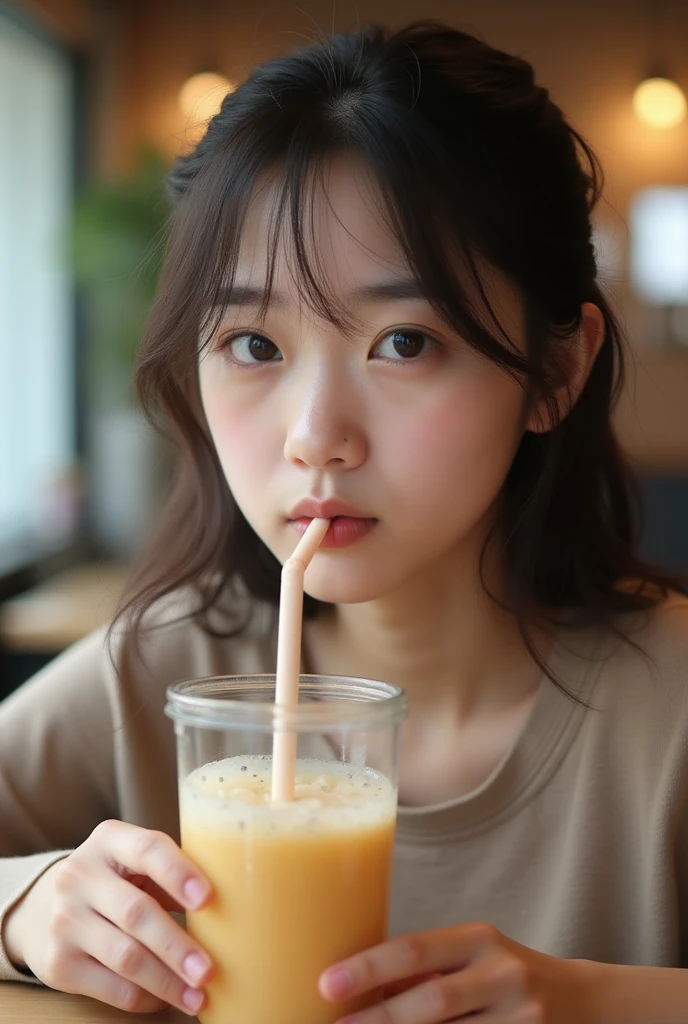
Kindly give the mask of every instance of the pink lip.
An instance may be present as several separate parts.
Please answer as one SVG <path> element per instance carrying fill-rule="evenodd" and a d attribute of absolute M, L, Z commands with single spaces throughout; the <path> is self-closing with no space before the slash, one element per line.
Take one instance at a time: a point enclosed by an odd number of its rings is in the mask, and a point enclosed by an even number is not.
<path fill-rule="evenodd" d="M 288 520 L 297 520 L 303 517 L 310 518 L 322 518 L 333 519 L 338 516 L 365 519 L 374 519 L 368 513 L 342 501 L 334 499 L 328 499 L 324 501 L 319 501 L 315 499 L 307 498 L 299 502 L 288 515 Z"/>
<path fill-rule="evenodd" d="M 350 546 L 368 534 L 377 525 L 377 520 L 372 518 L 339 516 L 330 520 L 330 525 L 320 546 L 322 548 L 341 548 Z M 312 517 L 303 516 L 290 522 L 298 534 L 302 535 L 312 521 Z"/>
<path fill-rule="evenodd" d="M 332 499 L 321 502 L 313 499 L 305 499 L 296 505 L 288 517 L 291 524 L 300 535 L 304 533 L 313 518 L 325 518 L 331 520 L 330 526 L 321 544 L 321 548 L 338 548 L 347 547 L 366 536 L 375 526 L 379 520 L 344 502 Z"/>

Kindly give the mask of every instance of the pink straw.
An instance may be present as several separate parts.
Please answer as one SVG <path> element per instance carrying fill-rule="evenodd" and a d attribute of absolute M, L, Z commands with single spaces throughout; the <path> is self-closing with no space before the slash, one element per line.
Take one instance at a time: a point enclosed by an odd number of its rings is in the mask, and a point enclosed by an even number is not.
<path fill-rule="evenodd" d="M 300 670 L 304 579 L 305 571 L 329 528 L 329 519 L 313 519 L 292 554 L 282 568 L 278 632 L 275 705 L 288 712 L 297 708 Z M 297 732 L 278 728 L 273 737 L 272 801 L 293 802 L 296 770 Z"/>

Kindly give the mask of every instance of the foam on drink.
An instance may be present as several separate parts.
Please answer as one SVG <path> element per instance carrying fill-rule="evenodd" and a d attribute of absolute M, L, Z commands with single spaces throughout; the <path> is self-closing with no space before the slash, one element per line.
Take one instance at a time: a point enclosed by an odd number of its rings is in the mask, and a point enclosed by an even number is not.
<path fill-rule="evenodd" d="M 316 759 L 298 760 L 293 801 L 280 804 L 271 801 L 272 758 L 268 755 L 242 755 L 207 764 L 191 773 L 181 787 L 180 799 L 184 820 L 209 827 L 240 829 L 248 827 L 255 831 L 323 832 L 342 831 L 387 821 L 395 815 L 395 792 L 387 778 L 370 768 Z"/>

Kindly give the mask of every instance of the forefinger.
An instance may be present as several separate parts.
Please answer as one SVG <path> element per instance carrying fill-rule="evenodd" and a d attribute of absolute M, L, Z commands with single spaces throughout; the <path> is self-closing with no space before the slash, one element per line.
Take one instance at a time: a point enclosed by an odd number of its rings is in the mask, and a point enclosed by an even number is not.
<path fill-rule="evenodd" d="M 390 983 L 384 987 L 385 1000 L 404 993 L 409 989 L 427 981 L 435 980 L 444 976 L 439 972 L 432 972 L 418 975 L 398 981 Z"/>
<path fill-rule="evenodd" d="M 205 903 L 211 894 L 211 886 L 199 870 L 177 845 L 171 837 L 160 831 L 148 830 L 113 820 L 100 824 L 96 831 L 106 847 L 108 855 L 120 865 L 135 873 L 148 877 L 186 909 L 197 909 Z"/>
<path fill-rule="evenodd" d="M 414 934 L 386 942 L 331 967 L 321 975 L 319 985 L 322 996 L 332 1001 L 342 1000 L 421 975 L 457 971 L 466 967 L 482 949 L 487 948 L 493 943 L 496 932 L 491 926 L 478 923 Z"/>

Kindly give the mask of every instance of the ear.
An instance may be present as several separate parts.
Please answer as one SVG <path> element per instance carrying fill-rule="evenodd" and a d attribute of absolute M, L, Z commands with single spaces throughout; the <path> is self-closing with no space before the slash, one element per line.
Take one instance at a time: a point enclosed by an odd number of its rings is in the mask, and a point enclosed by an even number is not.
<path fill-rule="evenodd" d="M 554 390 L 554 397 L 557 405 L 559 422 L 563 421 L 575 405 L 586 383 L 604 340 L 605 332 L 604 317 L 599 307 L 592 303 L 584 303 L 581 307 L 581 325 L 575 336 L 570 341 L 562 343 L 565 349 L 560 355 L 560 367 L 565 380 Z M 551 411 L 544 399 L 536 402 L 531 410 L 526 423 L 526 430 L 537 433 L 545 433 L 554 428 Z"/>

